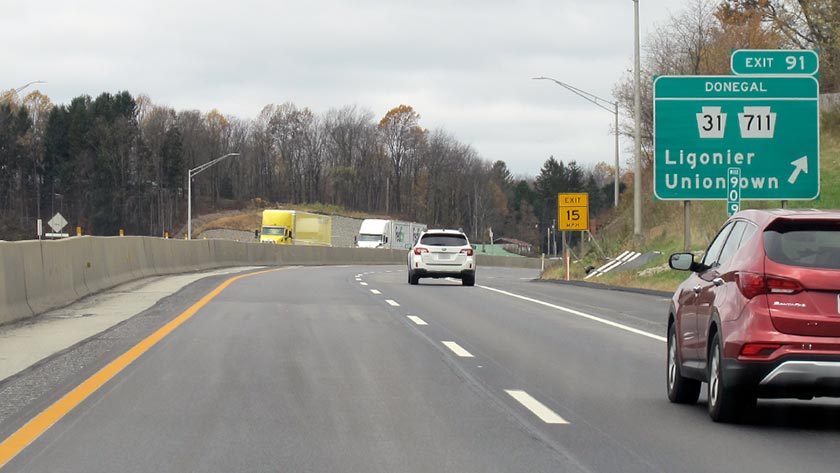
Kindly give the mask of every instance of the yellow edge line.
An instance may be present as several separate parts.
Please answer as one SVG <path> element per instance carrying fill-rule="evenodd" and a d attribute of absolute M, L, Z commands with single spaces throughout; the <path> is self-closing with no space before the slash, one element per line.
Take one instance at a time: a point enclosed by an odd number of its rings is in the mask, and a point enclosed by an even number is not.
<path fill-rule="evenodd" d="M 239 279 L 281 270 L 288 268 L 279 268 L 240 275 L 227 279 L 217 287 L 175 318 L 101 369 L 28 422 L 0 444 L 0 469 L 4 466 L 23 450 L 63 417 L 98 389 L 128 366 L 148 350 L 193 316 L 198 311 L 231 284 Z"/>

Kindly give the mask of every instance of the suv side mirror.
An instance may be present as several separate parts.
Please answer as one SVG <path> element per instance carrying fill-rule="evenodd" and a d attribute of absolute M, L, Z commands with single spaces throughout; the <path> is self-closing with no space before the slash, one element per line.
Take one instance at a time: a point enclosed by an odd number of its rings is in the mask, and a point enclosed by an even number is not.
<path fill-rule="evenodd" d="M 694 255 L 690 253 L 675 253 L 670 256 L 669 261 L 669 265 L 672 269 L 676 270 L 687 271 L 693 271 L 695 268 Z"/>

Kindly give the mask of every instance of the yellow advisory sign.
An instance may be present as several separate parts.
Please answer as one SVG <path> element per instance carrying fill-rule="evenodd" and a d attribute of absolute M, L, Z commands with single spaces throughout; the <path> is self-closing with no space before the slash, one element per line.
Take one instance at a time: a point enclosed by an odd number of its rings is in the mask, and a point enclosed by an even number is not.
<path fill-rule="evenodd" d="M 560 193 L 558 196 L 558 220 L 559 224 L 558 229 L 562 231 L 581 231 L 589 229 L 589 216 L 588 193 Z"/>

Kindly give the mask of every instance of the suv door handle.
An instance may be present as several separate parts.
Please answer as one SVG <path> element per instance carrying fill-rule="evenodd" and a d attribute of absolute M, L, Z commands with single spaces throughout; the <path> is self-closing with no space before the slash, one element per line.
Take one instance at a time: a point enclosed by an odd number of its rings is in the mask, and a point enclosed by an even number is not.
<path fill-rule="evenodd" d="M 722 278 L 718 277 L 717 277 L 712 280 L 712 281 L 714 285 L 719 287 L 719 286 L 723 285 L 725 281 Z"/>
<path fill-rule="evenodd" d="M 699 295 L 702 289 L 703 288 L 699 285 L 695 286 L 692 289 L 695 294 Z"/>

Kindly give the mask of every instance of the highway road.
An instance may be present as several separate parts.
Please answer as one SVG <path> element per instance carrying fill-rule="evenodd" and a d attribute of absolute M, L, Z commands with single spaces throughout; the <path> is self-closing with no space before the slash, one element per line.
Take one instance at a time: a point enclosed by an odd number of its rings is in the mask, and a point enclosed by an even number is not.
<path fill-rule="evenodd" d="M 754 420 L 737 426 L 710 422 L 703 396 L 696 406 L 670 405 L 665 394 L 665 313 L 669 302 L 664 297 L 531 281 L 537 271 L 480 267 L 475 288 L 446 280 L 421 280 L 419 287 L 407 285 L 405 268 L 395 266 L 282 268 L 238 279 L 213 292 L 228 275 L 193 284 L 146 312 L 0 385 L 0 452 L 1 472 L 737 472 L 837 472 L 840 404 L 832 401 L 761 401 Z M 56 376 L 56 362 L 72 375 Z"/>

